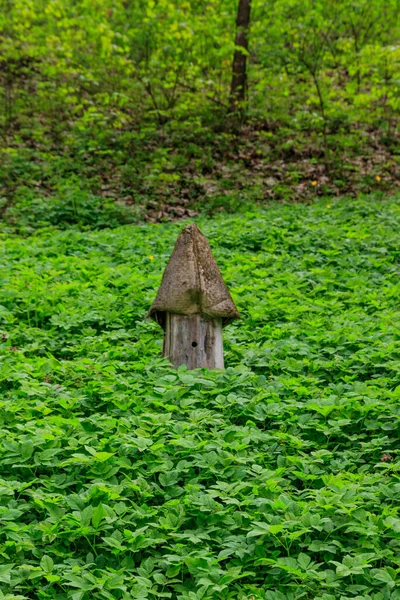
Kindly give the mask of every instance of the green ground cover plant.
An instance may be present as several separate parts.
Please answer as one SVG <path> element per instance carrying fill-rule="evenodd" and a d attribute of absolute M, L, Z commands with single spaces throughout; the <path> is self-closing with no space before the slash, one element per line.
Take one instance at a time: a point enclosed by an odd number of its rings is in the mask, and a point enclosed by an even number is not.
<path fill-rule="evenodd" d="M 400 600 L 399 430 L 400 412 L 400 292 L 399 267 L 400 203 L 394 199 L 383 202 L 368 196 L 359 200 L 319 201 L 313 205 L 274 206 L 266 210 L 196 221 L 209 239 L 222 272 L 243 317 L 225 330 L 226 371 L 174 370 L 161 355 L 161 329 L 145 318 L 180 227 L 179 223 L 130 225 L 99 231 L 45 229 L 27 238 L 0 234 L 0 386 L 0 599 L 115 600 L 166 598 L 185 600 L 298 600 Z"/>

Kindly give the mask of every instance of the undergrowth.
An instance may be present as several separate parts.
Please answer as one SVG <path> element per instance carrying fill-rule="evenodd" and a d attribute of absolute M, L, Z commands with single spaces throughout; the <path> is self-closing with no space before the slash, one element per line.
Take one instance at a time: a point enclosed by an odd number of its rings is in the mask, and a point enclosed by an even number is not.
<path fill-rule="evenodd" d="M 226 371 L 172 369 L 161 355 L 162 331 L 144 318 L 181 225 L 176 224 L 127 226 L 95 232 L 44 231 L 27 238 L 0 237 L 1 282 L 0 517 L 0 598 L 75 600 L 169 598 L 183 600 L 231 599 L 400 600 L 400 486 L 398 448 L 400 384 L 399 307 L 399 202 L 364 200 L 273 207 L 263 211 L 196 221 L 209 239 L 222 272 L 243 318 L 224 330 Z"/>

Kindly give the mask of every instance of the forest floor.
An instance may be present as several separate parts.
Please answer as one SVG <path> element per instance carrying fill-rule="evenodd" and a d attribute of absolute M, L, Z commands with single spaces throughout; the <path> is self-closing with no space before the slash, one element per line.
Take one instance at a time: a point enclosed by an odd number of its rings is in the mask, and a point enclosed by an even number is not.
<path fill-rule="evenodd" d="M 295 131 L 281 122 L 257 120 L 238 126 L 172 122 L 151 131 L 120 131 L 104 140 L 85 138 L 65 134 L 61 141 L 32 142 L 14 134 L 1 148 L 0 187 L 0 206 L 3 230 L 26 232 L 45 226 L 67 227 L 73 223 L 81 227 L 100 228 L 144 220 L 155 222 L 183 219 L 201 213 L 211 214 L 243 210 L 255 205 L 264 206 L 272 201 L 309 203 L 318 198 L 356 197 L 363 194 L 372 194 L 378 199 L 398 192 L 400 179 L 399 135 L 394 131 L 390 133 L 374 128 L 350 126 L 332 122 L 326 149 L 319 133 L 303 130 Z"/>

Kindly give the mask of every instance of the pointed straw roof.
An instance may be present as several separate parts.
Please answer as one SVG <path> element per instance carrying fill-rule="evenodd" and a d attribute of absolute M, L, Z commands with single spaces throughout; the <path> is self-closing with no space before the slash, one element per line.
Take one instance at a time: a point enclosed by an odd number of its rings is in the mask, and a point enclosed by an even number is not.
<path fill-rule="evenodd" d="M 147 314 L 164 328 L 165 324 L 165 312 L 185 315 L 200 314 L 210 318 L 221 318 L 224 326 L 240 316 L 228 290 L 223 280 L 207 240 L 195 224 L 190 224 L 183 229 L 176 242 L 173 252 L 165 270 L 157 296 Z"/>

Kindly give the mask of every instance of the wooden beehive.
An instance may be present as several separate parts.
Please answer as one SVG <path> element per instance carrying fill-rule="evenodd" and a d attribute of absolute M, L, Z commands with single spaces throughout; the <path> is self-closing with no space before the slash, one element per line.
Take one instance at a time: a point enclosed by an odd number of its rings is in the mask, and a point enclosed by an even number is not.
<path fill-rule="evenodd" d="M 185 364 L 190 369 L 202 367 L 211 369 L 224 368 L 222 327 L 240 316 L 221 275 L 208 242 L 194 223 L 185 227 L 177 239 L 173 252 L 164 273 L 158 293 L 149 311 L 148 315 L 161 325 L 164 331 L 163 355 L 167 357 L 175 367 Z"/>

